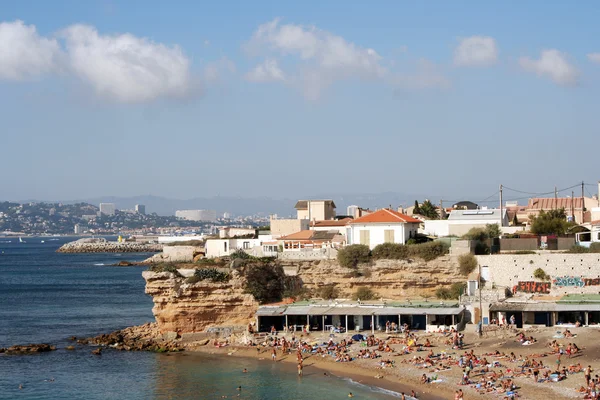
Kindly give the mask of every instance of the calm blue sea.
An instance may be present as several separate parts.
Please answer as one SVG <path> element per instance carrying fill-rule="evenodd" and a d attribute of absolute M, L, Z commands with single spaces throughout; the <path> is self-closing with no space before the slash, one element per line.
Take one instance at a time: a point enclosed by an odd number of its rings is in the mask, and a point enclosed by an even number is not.
<path fill-rule="evenodd" d="M 297 378 L 294 366 L 248 359 L 227 359 L 187 353 L 169 355 L 144 352 L 105 351 L 101 357 L 92 355 L 90 346 L 78 346 L 76 351 L 65 351 L 70 336 L 87 337 L 153 321 L 151 299 L 145 294 L 141 267 L 113 267 L 109 266 L 121 260 L 137 261 L 147 258 L 148 254 L 59 254 L 54 251 L 69 238 L 22 238 L 26 243 L 19 243 L 18 238 L 0 238 L 0 347 L 31 343 L 51 343 L 60 347 L 56 352 L 27 356 L 0 356 L 0 399 L 216 399 L 238 397 L 248 399 L 347 399 L 348 392 L 353 392 L 355 398 L 372 399 L 396 398 L 397 394 L 359 385 L 344 379 L 324 376 L 307 368 L 303 378 Z M 240 373 L 246 367 L 250 373 Z"/>

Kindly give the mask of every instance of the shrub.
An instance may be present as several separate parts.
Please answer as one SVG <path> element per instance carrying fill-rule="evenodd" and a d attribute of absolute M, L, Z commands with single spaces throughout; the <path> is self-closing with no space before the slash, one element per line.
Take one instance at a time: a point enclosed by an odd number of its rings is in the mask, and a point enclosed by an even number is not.
<path fill-rule="evenodd" d="M 290 287 L 286 287 L 284 290 L 283 295 L 284 298 L 292 298 L 296 300 L 305 300 L 310 299 L 312 294 L 310 290 L 303 286 L 298 286 L 294 285 Z"/>
<path fill-rule="evenodd" d="M 572 253 L 576 254 L 585 253 L 589 253 L 590 251 L 590 249 L 589 248 L 578 245 L 574 245 L 566 252 L 568 253 Z"/>
<path fill-rule="evenodd" d="M 321 298 L 326 300 L 335 299 L 340 296 L 339 295 L 339 291 L 335 284 L 328 284 L 330 285 L 325 285 L 319 288 L 317 292 L 317 293 Z"/>
<path fill-rule="evenodd" d="M 592 253 L 600 253 L 600 242 L 594 242 L 593 244 L 592 242 L 589 248 L 589 251 Z"/>
<path fill-rule="evenodd" d="M 448 288 L 443 287 L 436 290 L 435 294 L 437 298 L 444 300 L 459 299 L 466 285 L 461 282 L 455 282 Z"/>
<path fill-rule="evenodd" d="M 485 255 L 490 253 L 490 248 L 486 242 L 478 242 L 475 244 L 475 248 L 474 251 L 476 255 Z"/>
<path fill-rule="evenodd" d="M 181 276 L 179 272 L 177 270 L 177 266 L 174 264 L 167 264 L 164 263 L 160 264 L 156 264 L 152 265 L 149 267 L 149 271 L 160 273 L 158 272 L 169 272 L 174 274 L 179 277 Z"/>
<path fill-rule="evenodd" d="M 194 273 L 194 277 L 196 277 L 200 280 L 207 280 L 205 279 L 211 280 L 214 282 L 228 282 L 231 277 L 229 273 L 223 272 L 213 268 L 204 268 L 202 269 L 196 269 Z"/>
<path fill-rule="evenodd" d="M 538 268 L 534 271 L 533 275 L 535 278 L 546 281 L 550 279 L 550 276 L 546 274 L 544 270 L 542 268 Z"/>
<path fill-rule="evenodd" d="M 421 258 L 426 261 L 430 261 L 435 259 L 448 253 L 449 246 L 443 242 L 437 241 L 408 246 L 409 254 L 413 256 Z"/>
<path fill-rule="evenodd" d="M 469 253 L 470 254 L 463 254 L 458 257 L 459 270 L 462 275 L 466 276 L 473 272 L 478 265 L 478 262 L 475 256 Z"/>
<path fill-rule="evenodd" d="M 242 249 L 238 249 L 236 250 L 230 254 L 230 258 L 233 260 L 234 259 L 250 259 L 251 257 L 250 255 L 243 250 Z"/>
<path fill-rule="evenodd" d="M 244 274 L 246 279 L 245 288 L 245 292 L 251 294 L 260 303 L 276 302 L 281 300 L 284 292 L 284 283 L 285 275 L 283 269 L 279 264 L 267 263 L 257 263 L 245 267 Z"/>
<path fill-rule="evenodd" d="M 526 255 L 537 254 L 536 251 L 530 250 L 519 250 L 511 253 L 511 254 L 520 255 Z"/>
<path fill-rule="evenodd" d="M 196 264 L 207 265 L 216 265 L 218 264 L 214 258 L 201 258 L 196 261 Z"/>
<path fill-rule="evenodd" d="M 404 259 L 408 258 L 409 254 L 408 247 L 404 245 L 395 243 L 384 243 L 375 247 L 372 251 L 372 255 L 374 259 L 388 259 L 395 260 Z"/>
<path fill-rule="evenodd" d="M 481 241 L 483 241 L 488 238 L 488 234 L 484 228 L 475 227 L 470 229 L 467 233 L 462 236 L 463 239 Z"/>
<path fill-rule="evenodd" d="M 186 283 L 190 284 L 194 284 L 200 281 L 201 281 L 200 277 L 193 275 L 187 278 L 186 279 Z"/>
<path fill-rule="evenodd" d="M 358 264 L 370 262 L 371 256 L 369 247 L 365 245 L 351 245 L 343 248 L 338 251 L 337 258 L 339 263 L 342 267 L 351 268 L 356 268 Z"/>
<path fill-rule="evenodd" d="M 376 299 L 377 295 L 374 291 L 367 287 L 359 287 L 354 293 L 352 298 L 355 300 L 371 300 Z"/>
<path fill-rule="evenodd" d="M 448 288 L 438 288 L 435 292 L 436 298 L 445 300 L 447 299 L 452 299 L 450 291 Z"/>

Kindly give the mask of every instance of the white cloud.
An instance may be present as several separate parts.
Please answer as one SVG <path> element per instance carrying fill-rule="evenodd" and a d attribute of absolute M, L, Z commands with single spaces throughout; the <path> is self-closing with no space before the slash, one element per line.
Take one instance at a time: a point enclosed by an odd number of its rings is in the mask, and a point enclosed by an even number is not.
<path fill-rule="evenodd" d="M 95 28 L 87 25 L 73 25 L 63 31 L 70 68 L 84 81 L 90 84 L 98 94 L 122 102 L 141 102 L 150 101 L 163 96 L 171 96 L 178 97 L 186 95 L 190 89 L 189 60 L 178 46 L 170 47 L 128 34 L 112 35 L 99 35 Z"/>
<path fill-rule="evenodd" d="M 303 89 L 308 98 L 318 98 L 322 90 L 337 80 L 354 78 L 371 79 L 378 79 L 386 75 L 387 71 L 381 64 L 381 58 L 375 50 L 359 46 L 346 40 L 342 37 L 312 26 L 307 27 L 293 24 L 280 24 L 279 18 L 270 22 L 260 25 L 247 45 L 248 50 L 255 53 L 266 53 L 273 56 L 290 57 L 296 57 L 301 64 L 298 73 L 293 80 Z"/>
<path fill-rule="evenodd" d="M 13 80 L 26 80 L 57 69 L 60 56 L 60 47 L 58 43 L 55 39 L 49 39 L 39 36 L 34 25 L 25 25 L 22 21 L 18 20 L 13 22 L 4 22 L 0 23 L 0 79 Z"/>
<path fill-rule="evenodd" d="M 555 49 L 551 49 L 542 51 L 540 58 L 536 60 L 528 57 L 522 57 L 518 60 L 521 67 L 527 71 L 533 72 L 540 76 L 548 77 L 549 78 L 556 83 L 562 85 L 572 85 L 576 83 L 578 74 L 576 68 L 567 61 L 567 55 Z"/>
<path fill-rule="evenodd" d="M 257 82 L 273 82 L 280 81 L 282 82 L 286 80 L 285 74 L 284 73 L 279 66 L 277 60 L 271 59 L 266 59 L 263 63 L 259 64 L 253 69 L 247 73 L 245 77 L 248 81 Z"/>
<path fill-rule="evenodd" d="M 454 53 L 454 64 L 458 66 L 488 66 L 493 64 L 497 61 L 498 55 L 498 51 L 495 40 L 491 37 L 483 36 L 472 36 L 461 40 Z"/>
<path fill-rule="evenodd" d="M 428 60 L 424 59 L 420 59 L 417 63 L 415 71 L 409 73 L 396 75 L 392 82 L 400 88 L 413 89 L 447 88 L 451 86 L 450 80 L 440 71 L 439 67 Z"/>
<path fill-rule="evenodd" d="M 587 56 L 589 60 L 595 63 L 596 63 L 600 64 L 600 53 L 589 53 Z"/>

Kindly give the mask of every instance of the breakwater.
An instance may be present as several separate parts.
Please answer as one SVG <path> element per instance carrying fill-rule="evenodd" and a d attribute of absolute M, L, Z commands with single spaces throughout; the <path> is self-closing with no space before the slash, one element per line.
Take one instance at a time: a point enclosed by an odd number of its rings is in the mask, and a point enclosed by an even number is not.
<path fill-rule="evenodd" d="M 67 243 L 60 247 L 56 252 L 63 253 L 123 253 L 146 252 L 160 252 L 163 248 L 162 244 L 141 243 L 131 242 L 113 242 L 98 240 L 85 239 Z"/>

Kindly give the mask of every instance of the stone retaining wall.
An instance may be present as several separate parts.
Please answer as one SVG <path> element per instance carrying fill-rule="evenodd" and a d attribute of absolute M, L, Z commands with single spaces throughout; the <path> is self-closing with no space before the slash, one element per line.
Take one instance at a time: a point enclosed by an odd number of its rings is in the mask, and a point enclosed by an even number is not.
<path fill-rule="evenodd" d="M 156 244 L 127 242 L 122 243 L 114 242 L 80 242 L 76 241 L 67 243 L 60 247 L 56 252 L 63 253 L 121 253 L 144 252 L 160 252 L 163 248 L 163 244 Z"/>

